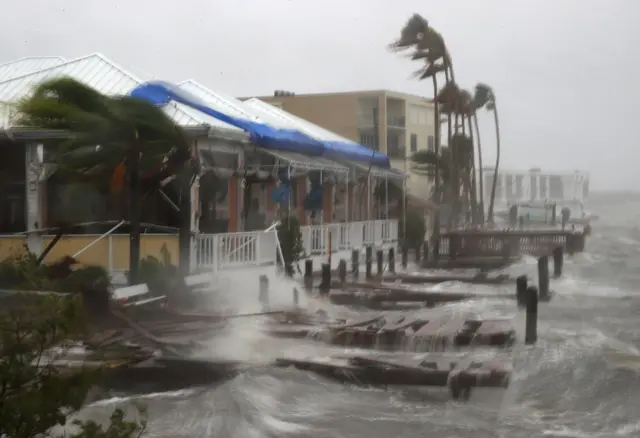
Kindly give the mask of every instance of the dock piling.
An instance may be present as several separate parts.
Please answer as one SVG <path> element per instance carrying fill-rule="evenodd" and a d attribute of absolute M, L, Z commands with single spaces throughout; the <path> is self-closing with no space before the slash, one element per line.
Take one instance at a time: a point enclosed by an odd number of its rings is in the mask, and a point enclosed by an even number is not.
<path fill-rule="evenodd" d="M 365 254 L 365 258 L 366 270 L 365 274 L 367 280 L 372 278 L 372 266 L 373 250 L 371 245 L 370 245 L 366 247 Z"/>
<path fill-rule="evenodd" d="M 359 269 L 360 261 L 359 263 L 360 250 L 358 249 L 353 249 L 352 252 L 351 263 L 352 261 L 352 274 L 355 280 L 356 279 L 357 279 L 359 275 Z"/>
<path fill-rule="evenodd" d="M 313 260 L 311 259 L 306 259 L 305 261 L 304 278 L 304 284 L 306 289 L 310 290 L 313 286 Z"/>
<path fill-rule="evenodd" d="M 423 250 L 423 255 L 422 257 L 424 261 L 429 260 L 429 245 L 427 241 L 424 241 L 422 248 Z"/>
<path fill-rule="evenodd" d="M 383 250 L 378 250 L 376 254 L 377 258 L 377 271 L 378 275 L 382 276 L 384 269 L 384 254 Z"/>
<path fill-rule="evenodd" d="M 259 303 L 261 304 L 263 311 L 268 311 L 269 307 L 269 280 L 267 276 L 263 274 L 259 276 Z"/>
<path fill-rule="evenodd" d="M 297 288 L 295 286 L 293 289 L 293 303 L 295 308 L 299 307 L 299 292 Z"/>
<path fill-rule="evenodd" d="M 319 287 L 321 295 L 328 295 L 331 287 L 331 265 L 325 262 L 322 266 L 322 277 L 321 282 Z"/>
<path fill-rule="evenodd" d="M 529 286 L 526 291 L 527 291 L 526 317 L 525 328 L 525 345 L 534 345 L 537 341 L 537 331 L 538 309 L 538 289 L 534 286 Z"/>
<path fill-rule="evenodd" d="M 421 245 L 419 245 L 415 247 L 415 258 L 416 264 L 418 264 L 419 266 L 421 259 L 421 254 L 422 248 L 421 250 Z"/>
<path fill-rule="evenodd" d="M 554 277 L 556 278 L 562 276 L 564 251 L 562 246 L 557 246 L 553 251 L 553 255 Z"/>
<path fill-rule="evenodd" d="M 340 259 L 338 266 L 338 272 L 339 278 L 342 283 L 346 283 L 347 269 L 347 261 L 344 259 Z"/>
<path fill-rule="evenodd" d="M 401 265 L 403 269 L 406 269 L 408 265 L 408 248 L 405 244 L 402 248 L 401 261 Z"/>
<path fill-rule="evenodd" d="M 525 308 L 527 305 L 527 294 L 528 280 L 526 275 L 521 275 L 516 278 L 516 292 L 517 304 L 519 308 Z"/>
<path fill-rule="evenodd" d="M 395 248 L 391 247 L 388 252 L 388 268 L 389 272 L 394 273 L 396 272 L 395 267 Z"/>
<path fill-rule="evenodd" d="M 544 255 L 546 256 L 541 256 L 538 260 L 538 286 L 539 290 L 540 300 L 545 301 L 549 301 L 550 297 L 549 284 L 549 267 L 548 256 Z"/>

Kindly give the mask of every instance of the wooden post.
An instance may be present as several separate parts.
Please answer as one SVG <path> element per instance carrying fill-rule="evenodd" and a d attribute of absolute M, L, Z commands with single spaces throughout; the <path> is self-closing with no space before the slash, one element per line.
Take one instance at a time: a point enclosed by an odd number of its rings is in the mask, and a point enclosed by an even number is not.
<path fill-rule="evenodd" d="M 313 286 L 313 260 L 311 259 L 306 259 L 305 261 L 304 280 L 304 284 L 306 289 L 310 290 Z"/>
<path fill-rule="evenodd" d="M 372 249 L 372 245 L 371 247 L 370 245 L 366 247 L 365 257 L 366 269 L 366 274 L 365 272 L 366 279 L 371 279 L 372 277 L 372 256 L 373 258 Z"/>
<path fill-rule="evenodd" d="M 353 249 L 352 252 L 352 274 L 355 280 L 356 279 L 357 279 L 359 275 L 359 267 L 360 261 L 359 263 L 360 250 L 358 249 Z"/>
<path fill-rule="evenodd" d="M 528 286 L 527 291 L 526 320 L 525 325 L 525 345 L 531 345 L 537 343 L 537 331 L 538 309 L 538 289 L 534 286 Z"/>
<path fill-rule="evenodd" d="M 523 308 L 527 307 L 527 294 L 528 280 L 526 275 L 522 275 L 516 278 L 516 293 L 517 303 L 518 307 Z"/>
<path fill-rule="evenodd" d="M 562 275 L 563 267 L 563 256 L 564 252 L 562 246 L 558 246 L 554 248 L 553 253 L 554 278 L 558 278 Z"/>
<path fill-rule="evenodd" d="M 322 279 L 320 285 L 320 293 L 323 295 L 328 295 L 331 287 L 331 265 L 327 263 L 322 265 Z"/>
<path fill-rule="evenodd" d="M 423 254 L 422 258 L 426 261 L 429 260 L 429 245 L 427 241 L 424 241 L 422 246 Z"/>
<path fill-rule="evenodd" d="M 331 267 L 332 248 L 332 235 L 331 231 L 328 231 L 328 240 L 327 244 L 328 252 L 328 262 Z"/>
<path fill-rule="evenodd" d="M 261 304 L 263 311 L 268 311 L 269 307 L 269 281 L 267 275 L 259 275 L 259 303 Z"/>
<path fill-rule="evenodd" d="M 379 276 L 383 276 L 384 266 L 384 254 L 383 250 L 378 250 L 376 256 L 377 254 L 377 272 Z"/>
<path fill-rule="evenodd" d="M 342 283 L 346 283 L 347 267 L 347 261 L 344 259 L 340 259 L 338 266 L 338 268 L 339 278 Z"/>
<path fill-rule="evenodd" d="M 420 265 L 419 264 L 421 259 L 421 245 L 417 245 L 415 248 L 415 258 L 416 264 Z"/>
<path fill-rule="evenodd" d="M 299 306 L 299 292 L 297 288 L 295 286 L 293 289 L 293 303 L 296 308 Z"/>
<path fill-rule="evenodd" d="M 390 273 L 395 273 L 395 251 L 393 247 L 390 247 L 388 253 L 388 263 L 389 267 L 388 268 Z"/>
<path fill-rule="evenodd" d="M 407 268 L 408 264 L 408 248 L 406 245 L 402 247 L 401 262 L 402 268 L 405 269 Z"/>
<path fill-rule="evenodd" d="M 549 269 L 548 256 L 544 255 L 538 259 L 538 280 L 539 296 L 541 301 L 549 301 L 550 297 L 549 284 Z"/>

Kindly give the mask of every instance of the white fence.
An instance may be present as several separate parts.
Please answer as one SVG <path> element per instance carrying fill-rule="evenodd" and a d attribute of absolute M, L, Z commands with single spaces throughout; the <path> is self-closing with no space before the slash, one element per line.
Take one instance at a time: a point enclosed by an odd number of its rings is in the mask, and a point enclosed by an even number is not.
<path fill-rule="evenodd" d="M 255 231 L 247 232 L 216 234 L 201 234 L 196 239 L 196 264 L 199 269 L 205 268 L 210 270 L 214 270 L 254 266 L 264 266 L 277 264 L 277 245 L 275 231 Z M 329 251 L 339 251 L 371 245 L 378 247 L 385 247 L 396 245 L 398 240 L 398 220 L 376 220 L 368 221 L 308 226 L 301 227 L 303 247 L 306 255 L 316 255 Z"/>

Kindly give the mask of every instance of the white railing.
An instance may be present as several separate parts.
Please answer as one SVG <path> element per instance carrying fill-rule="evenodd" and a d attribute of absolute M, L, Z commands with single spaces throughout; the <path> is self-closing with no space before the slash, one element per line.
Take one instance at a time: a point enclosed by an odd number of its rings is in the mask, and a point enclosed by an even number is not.
<path fill-rule="evenodd" d="M 306 254 L 311 255 L 321 254 L 329 250 L 329 241 L 332 251 L 345 250 L 353 248 L 361 248 L 368 245 L 373 245 L 377 247 L 393 245 L 397 243 L 398 239 L 398 220 L 374 220 L 346 223 L 335 223 L 323 225 L 317 225 L 301 227 L 303 246 Z"/>
<path fill-rule="evenodd" d="M 196 237 L 196 249 L 197 267 L 215 270 L 245 266 L 261 266 L 276 263 L 277 251 L 276 235 L 274 231 L 255 231 L 253 232 L 244 232 L 217 234 L 201 234 Z"/>

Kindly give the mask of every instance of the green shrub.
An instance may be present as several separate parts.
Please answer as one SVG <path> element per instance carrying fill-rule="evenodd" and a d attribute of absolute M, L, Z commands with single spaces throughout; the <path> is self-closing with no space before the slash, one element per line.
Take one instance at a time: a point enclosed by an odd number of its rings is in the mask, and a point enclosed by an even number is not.
<path fill-rule="evenodd" d="M 402 246 L 406 246 L 412 248 L 414 248 L 422 244 L 424 240 L 426 231 L 426 226 L 424 218 L 422 215 L 414 211 L 409 210 L 406 214 L 406 237 L 404 234 L 405 230 L 405 226 L 402 219 L 399 224 L 399 239 Z"/>
<path fill-rule="evenodd" d="M 285 274 L 292 277 L 294 273 L 294 267 L 304 255 L 304 248 L 302 242 L 302 235 L 300 229 L 300 224 L 298 220 L 295 216 L 289 216 L 281 220 L 277 228 L 277 233 L 282 251 L 282 258 L 285 260 L 280 260 L 280 256 L 278 255 L 279 264 L 284 267 Z"/>
<path fill-rule="evenodd" d="M 3 359 L 0 368 L 0 437 L 33 438 L 39 436 L 52 436 L 48 433 L 52 427 L 66 424 L 69 417 L 81 409 L 91 386 L 99 382 L 100 373 L 84 369 L 53 366 L 50 361 L 61 357 L 65 352 L 52 353 L 52 348 L 67 345 L 84 337 L 85 320 L 80 296 L 42 295 L 26 294 L 21 306 L 0 314 L 0 355 Z M 65 435 L 79 438 L 125 438 L 138 437 L 144 430 L 146 422 L 139 423 L 127 421 L 121 411 L 117 411 L 112 415 L 110 424 L 105 430 L 93 422 L 73 421 L 78 431 Z"/>

